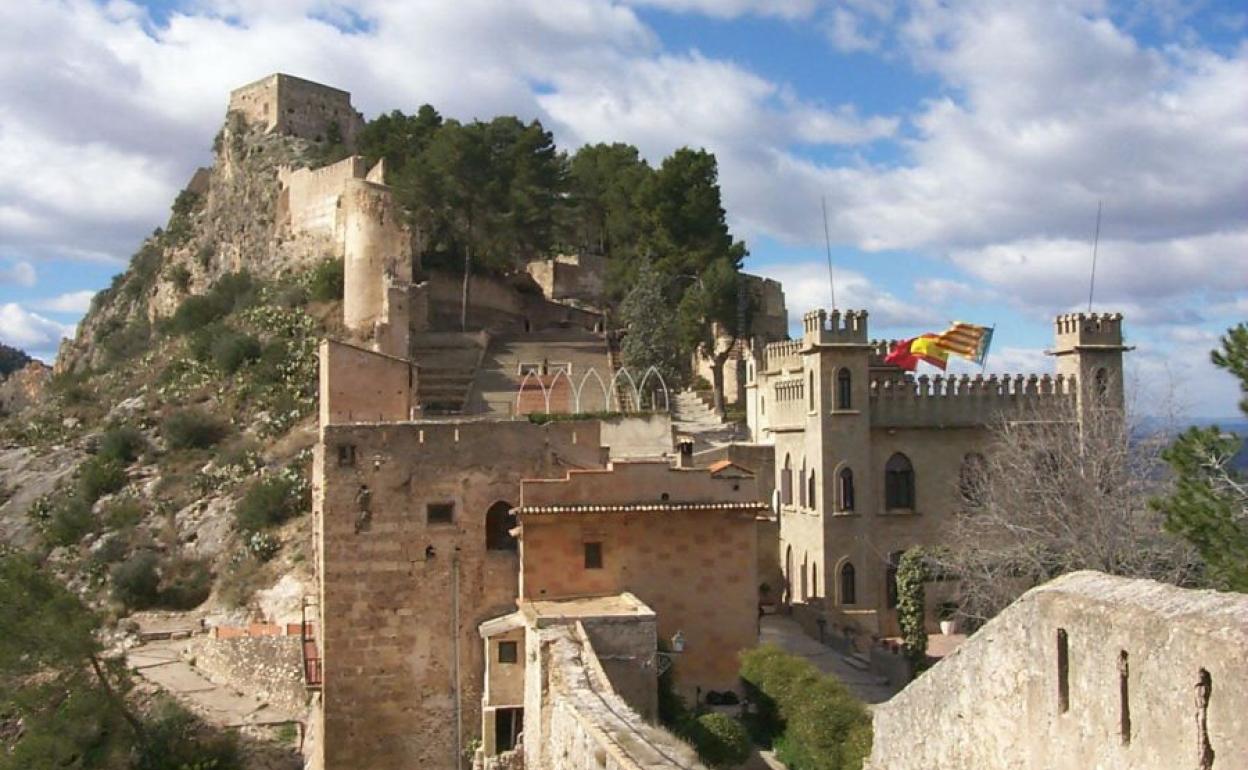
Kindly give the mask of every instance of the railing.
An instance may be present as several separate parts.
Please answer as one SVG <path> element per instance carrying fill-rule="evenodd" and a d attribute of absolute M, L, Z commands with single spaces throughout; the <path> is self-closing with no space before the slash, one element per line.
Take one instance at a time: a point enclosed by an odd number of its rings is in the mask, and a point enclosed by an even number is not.
<path fill-rule="evenodd" d="M 323 668 L 315 633 L 315 622 L 308 619 L 309 609 L 317 605 L 305 596 L 301 605 L 301 621 L 300 628 L 303 670 L 305 687 L 310 690 L 320 690 L 323 683 Z"/>

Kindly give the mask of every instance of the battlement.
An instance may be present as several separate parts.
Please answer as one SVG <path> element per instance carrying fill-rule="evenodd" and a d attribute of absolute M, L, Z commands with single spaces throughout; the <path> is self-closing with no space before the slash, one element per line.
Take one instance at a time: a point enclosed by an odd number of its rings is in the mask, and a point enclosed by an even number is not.
<path fill-rule="evenodd" d="M 364 124 L 363 118 L 352 106 L 349 92 L 340 89 L 282 73 L 275 73 L 231 91 L 228 108 L 229 112 L 241 114 L 248 123 L 262 126 L 265 131 L 293 135 L 315 141 L 322 141 L 331 138 L 331 126 L 335 126 L 344 144 L 352 147 L 355 137 Z"/>
<path fill-rule="evenodd" d="M 803 339 L 809 345 L 831 345 L 844 344 L 863 345 L 868 343 L 867 321 L 868 314 L 866 310 L 848 310 L 843 313 L 835 309 L 828 311 L 821 309 L 808 312 L 803 316 Z"/>
<path fill-rule="evenodd" d="M 1092 346 L 1102 347 L 1106 346 L 1121 347 L 1123 343 L 1122 324 L 1123 315 L 1119 313 L 1092 314 L 1078 313 L 1058 315 L 1055 320 L 1055 332 L 1056 350 L 1061 351 L 1068 351 L 1079 347 Z"/>
<path fill-rule="evenodd" d="M 908 377 L 903 379 L 881 378 L 872 380 L 870 387 L 872 425 L 884 427 L 936 427 L 984 425 L 1011 415 L 1024 416 L 1030 410 L 1074 404 L 1077 387 L 1076 378 L 1059 375 L 977 375 Z"/>
<path fill-rule="evenodd" d="M 798 341 L 787 340 L 767 344 L 764 348 L 763 355 L 763 371 L 774 372 L 783 369 L 798 369 L 802 367 L 801 356 L 802 342 Z"/>

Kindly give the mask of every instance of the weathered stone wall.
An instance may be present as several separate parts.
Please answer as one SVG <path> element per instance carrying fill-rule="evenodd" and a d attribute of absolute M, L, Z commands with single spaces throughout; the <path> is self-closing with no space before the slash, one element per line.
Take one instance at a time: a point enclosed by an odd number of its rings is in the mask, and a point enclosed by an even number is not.
<path fill-rule="evenodd" d="M 294 170 L 279 169 L 279 179 L 283 186 L 278 212 L 292 235 L 317 235 L 332 239 L 335 256 L 342 257 L 342 223 L 339 218 L 340 208 L 339 203 L 348 180 L 362 178 L 367 174 L 364 157 L 352 156 L 334 164 L 316 169 L 303 168 Z"/>
<path fill-rule="evenodd" d="M 295 710 L 303 708 L 306 702 L 301 653 L 301 637 L 269 635 L 226 638 L 199 637 L 194 643 L 192 649 L 196 667 L 208 673 L 212 679 L 227 684 L 285 710 Z"/>
<path fill-rule="evenodd" d="M 572 254 L 531 261 L 527 266 L 528 273 L 541 288 L 544 295 L 550 300 L 570 300 L 593 304 L 602 299 L 606 272 L 606 261 L 605 257 L 589 254 Z"/>
<path fill-rule="evenodd" d="M 387 279 L 410 280 L 412 273 L 412 251 L 411 238 L 390 188 L 361 179 L 347 179 L 342 195 L 342 217 L 344 236 L 344 297 L 343 308 L 344 322 L 349 330 L 371 336 L 375 324 L 388 322 Z"/>
<path fill-rule="evenodd" d="M 516 609 L 518 561 L 515 551 L 486 550 L 486 512 L 493 504 L 517 502 L 521 478 L 561 475 L 567 467 L 595 467 L 602 459 L 596 422 L 536 426 L 527 422 L 414 422 L 374 425 L 323 425 L 315 460 L 322 482 L 314 494 L 314 513 L 319 531 L 326 770 L 365 767 L 375 770 L 419 767 L 434 770 L 456 768 L 465 744 L 477 735 L 481 722 L 483 659 L 477 624 Z M 444 523 L 429 520 L 429 504 L 451 504 L 451 521 Z M 354 446 L 355 465 L 338 465 L 336 446 Z"/>
<path fill-rule="evenodd" d="M 601 325 L 601 314 L 549 301 L 538 291 L 526 293 L 507 281 L 488 276 L 474 275 L 470 281 L 468 329 L 489 329 L 494 332 L 515 331 L 537 331 L 567 327 L 593 330 Z M 462 298 L 462 275 L 441 271 L 428 271 L 431 329 L 459 329 Z"/>
<path fill-rule="evenodd" d="M 874 749 L 867 766 L 871 770 L 925 770 L 935 767 L 1005 770 L 1172 770 L 1179 768 L 1214 770 L 1248 767 L 1248 668 L 1248 596 L 1181 589 L 1149 581 L 1121 579 L 1089 571 L 1068 575 L 1027 593 L 950 655 L 874 712 Z M 1059 634 L 1066 637 L 1066 654 L 1059 653 Z"/>

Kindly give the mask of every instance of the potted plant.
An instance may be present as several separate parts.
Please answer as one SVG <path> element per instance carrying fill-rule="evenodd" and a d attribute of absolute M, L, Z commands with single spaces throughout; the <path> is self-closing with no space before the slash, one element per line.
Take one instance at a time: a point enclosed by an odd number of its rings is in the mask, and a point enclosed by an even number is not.
<path fill-rule="evenodd" d="M 958 632 L 957 615 L 959 609 L 957 603 L 950 601 L 945 601 L 938 605 L 937 612 L 941 633 L 945 635 L 951 635 Z"/>

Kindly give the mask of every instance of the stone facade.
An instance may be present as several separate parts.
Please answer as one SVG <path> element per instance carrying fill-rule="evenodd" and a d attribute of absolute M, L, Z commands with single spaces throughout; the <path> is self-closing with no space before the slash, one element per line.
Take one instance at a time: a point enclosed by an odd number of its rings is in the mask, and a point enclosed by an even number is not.
<path fill-rule="evenodd" d="M 245 687 L 248 693 L 290 712 L 300 711 L 306 707 L 307 697 L 304 685 L 301 651 L 301 636 L 295 635 L 236 636 L 231 638 L 203 637 L 196 640 L 191 649 L 197 668 L 207 672 L 212 679 L 238 687 Z"/>
<path fill-rule="evenodd" d="M 867 770 L 927 770 L 931 768 L 991 768 L 995 770 L 1171 770 L 1178 768 L 1213 770 L 1248 767 L 1248 670 L 1248 595 L 1186 590 L 1145 580 L 1127 580 L 1089 571 L 1067 575 L 1029 592 L 978 631 L 968 641 L 890 701 L 874 708 L 874 745 Z"/>
<path fill-rule="evenodd" d="M 992 428 L 1004 420 L 1026 418 L 1055 405 L 1077 415 L 1086 404 L 1078 385 L 1092 379 L 1108 404 L 1122 405 L 1122 332 L 1120 315 L 1063 315 L 1055 321 L 1058 376 L 915 377 L 882 362 L 891 344 L 869 340 L 867 312 L 816 312 L 804 316 L 802 339 L 769 344 L 748 363 L 747 418 L 755 441 L 774 445 L 780 554 L 788 601 L 805 619 L 824 618 L 835 628 L 847 627 L 876 637 L 899 633 L 890 586 L 897 557 L 910 546 L 939 544 L 951 517 L 964 506 L 958 484 L 965 467 L 987 450 Z M 886 480 L 891 469 L 903 490 L 890 495 Z M 936 592 L 928 599 L 933 608 L 939 597 Z"/>
<path fill-rule="evenodd" d="M 590 307 L 601 307 L 604 294 L 607 260 L 601 255 L 585 254 L 563 254 L 529 262 L 526 269 L 548 299 L 559 302 L 569 302 Z"/>
<path fill-rule="evenodd" d="M 746 366 L 752 350 L 759 349 L 770 343 L 789 339 L 788 314 L 782 286 L 777 280 L 742 273 L 743 282 L 754 307 L 749 334 L 733 343 L 730 337 L 717 333 L 717 350 L 721 351 L 731 345 L 731 350 L 723 367 L 725 405 L 736 405 L 744 403 L 746 383 Z M 692 370 L 694 375 L 702 377 L 708 382 L 714 383 L 713 359 L 700 350 L 693 355 Z"/>

